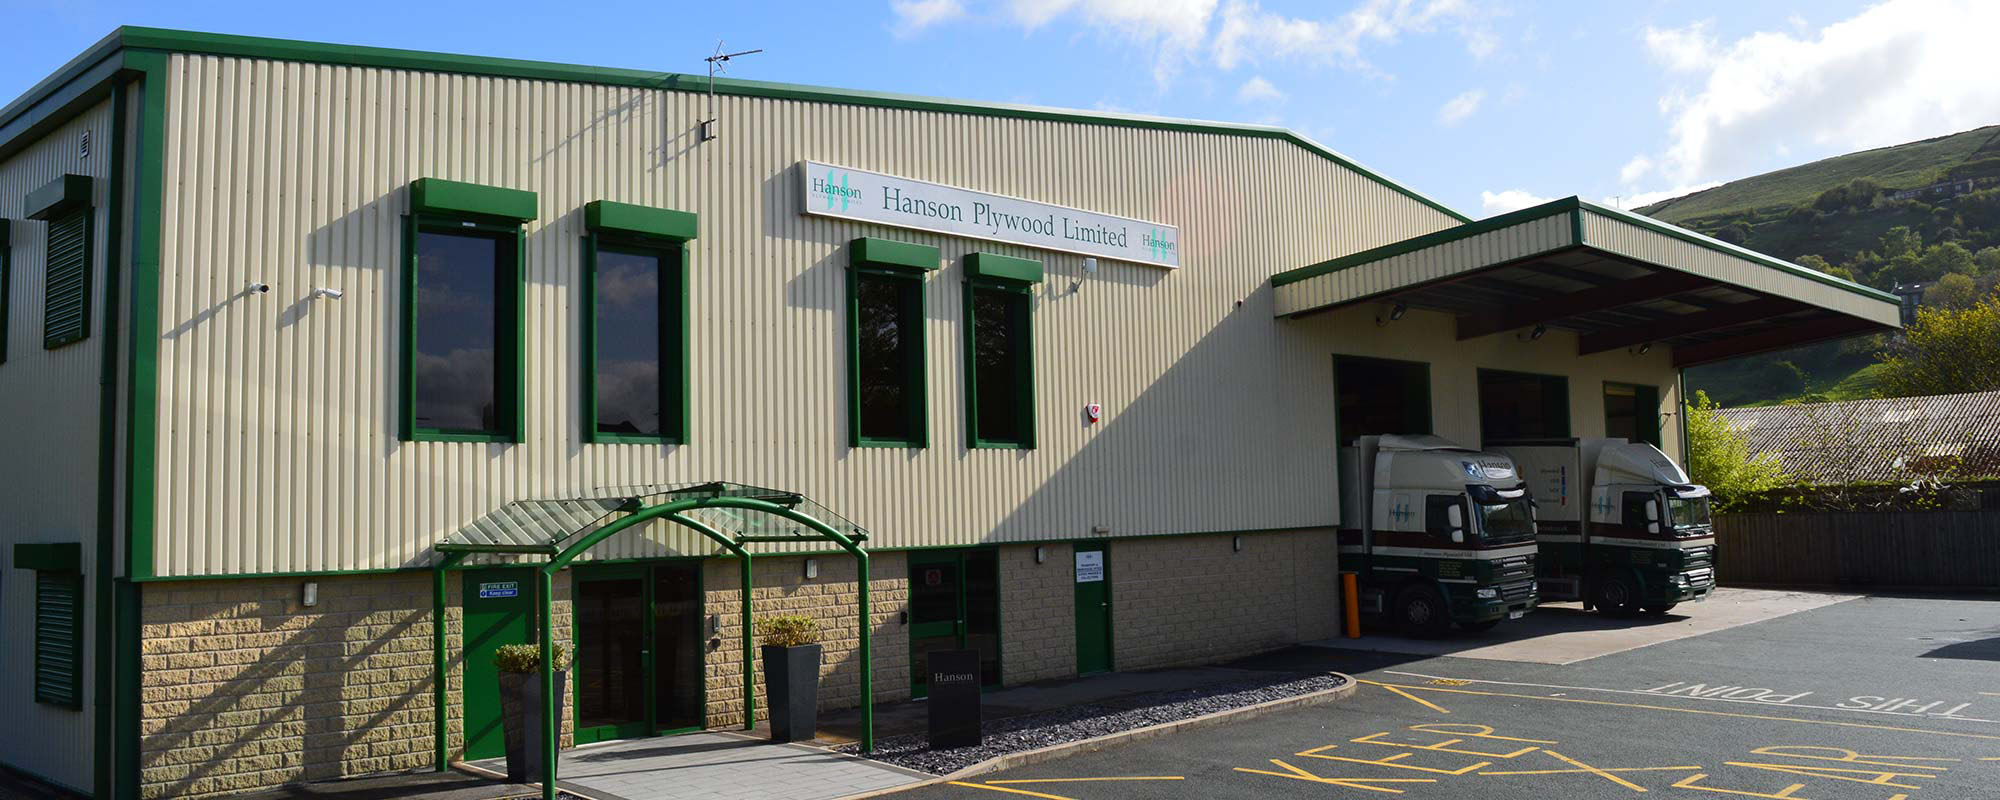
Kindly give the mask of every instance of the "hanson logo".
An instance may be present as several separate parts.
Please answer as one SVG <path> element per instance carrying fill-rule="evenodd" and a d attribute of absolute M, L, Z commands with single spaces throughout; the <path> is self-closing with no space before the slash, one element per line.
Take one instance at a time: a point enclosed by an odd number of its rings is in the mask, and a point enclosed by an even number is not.
<path fill-rule="evenodd" d="M 1164 236 L 1165 231 L 1158 228 L 1153 228 L 1142 234 L 1141 242 L 1147 249 L 1152 258 L 1157 261 L 1171 261 L 1176 254 L 1177 242 L 1168 240 Z"/>
<path fill-rule="evenodd" d="M 824 178 L 811 178 L 810 193 L 824 198 L 826 209 L 834 209 L 837 202 L 840 210 L 847 210 L 851 202 L 859 200 L 864 193 L 859 189 L 849 187 L 849 172 L 828 170 Z"/>

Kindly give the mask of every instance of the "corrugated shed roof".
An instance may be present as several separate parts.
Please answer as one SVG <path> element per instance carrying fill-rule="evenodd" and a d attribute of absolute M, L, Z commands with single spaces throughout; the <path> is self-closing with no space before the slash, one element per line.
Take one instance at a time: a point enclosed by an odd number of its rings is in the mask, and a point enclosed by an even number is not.
<path fill-rule="evenodd" d="M 2000 477 L 2000 391 L 1962 394 L 1726 409 L 1719 410 L 1734 430 L 1746 438 L 1751 453 L 1775 453 L 1784 471 L 1806 483 L 1837 484 L 1867 481 L 1906 481 L 1921 477 Z"/>

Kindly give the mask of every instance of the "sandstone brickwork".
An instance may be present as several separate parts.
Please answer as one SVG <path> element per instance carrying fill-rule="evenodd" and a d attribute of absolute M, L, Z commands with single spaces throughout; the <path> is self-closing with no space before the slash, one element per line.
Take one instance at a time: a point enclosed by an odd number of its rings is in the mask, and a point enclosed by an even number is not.
<path fill-rule="evenodd" d="M 1113 613 L 1113 660 L 1118 671 L 1208 663 L 1336 635 L 1338 615 L 1337 543 L 1333 532 L 1243 533 L 1243 551 L 1233 550 L 1231 534 L 1120 539 L 1109 544 Z"/>
<path fill-rule="evenodd" d="M 1008 685 L 1075 675 L 1077 666 L 1076 655 L 1074 600 L 1074 549 L 1069 543 L 1044 543 L 1044 563 L 1036 564 L 1034 558 L 1035 545 L 1003 545 L 999 551 L 1002 681 Z"/>
<path fill-rule="evenodd" d="M 819 699 L 821 709 L 851 708 L 860 705 L 857 609 L 859 585 L 855 559 L 845 554 L 816 555 L 818 578 L 804 578 L 804 556 L 765 556 L 753 558 L 753 618 L 797 614 L 811 616 L 819 623 L 822 649 L 822 680 Z M 740 569 L 735 559 L 723 558 L 704 562 L 705 611 L 720 625 L 711 639 L 706 662 L 708 724 L 715 728 L 742 724 Z M 871 604 L 874 693 L 877 703 L 909 697 L 909 646 L 906 627 L 899 621 L 908 599 L 907 567 L 903 552 L 871 553 Z M 768 718 L 760 665 L 750 682 L 756 695 L 758 720 Z"/>

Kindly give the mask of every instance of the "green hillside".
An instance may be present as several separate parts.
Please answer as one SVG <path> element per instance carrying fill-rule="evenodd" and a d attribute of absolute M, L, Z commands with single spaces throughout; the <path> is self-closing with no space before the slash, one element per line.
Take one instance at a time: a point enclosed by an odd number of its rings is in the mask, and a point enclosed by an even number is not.
<path fill-rule="evenodd" d="M 1642 208 L 1639 212 L 1730 242 L 1887 291 L 1903 286 L 1923 286 L 1923 304 L 1955 308 L 1994 291 L 2000 280 L 2000 126 L 1988 126 L 1958 134 L 1840 156 L 1735 181 L 1716 188 Z M 1883 345 L 1882 336 L 1811 346 L 1690 369 L 1687 374 L 1689 389 L 1702 389 L 1723 405 L 1758 405 L 1802 399 L 1835 400 L 1868 396 L 1873 386 L 1871 367 Z"/>

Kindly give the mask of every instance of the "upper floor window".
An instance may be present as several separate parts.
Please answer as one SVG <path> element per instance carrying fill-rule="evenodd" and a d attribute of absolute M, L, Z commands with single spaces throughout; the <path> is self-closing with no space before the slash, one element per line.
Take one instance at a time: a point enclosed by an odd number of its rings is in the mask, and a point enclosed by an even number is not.
<path fill-rule="evenodd" d="M 1033 285 L 1042 278 L 1041 262 L 986 253 L 974 253 L 966 257 L 965 314 L 968 446 L 975 448 L 1031 448 L 1035 446 L 1034 381 L 1031 314 Z"/>
<path fill-rule="evenodd" d="M 535 195 L 529 192 L 423 178 L 411 185 L 411 214 L 407 219 L 403 318 L 405 338 L 403 432 L 406 439 L 440 441 L 520 441 L 522 434 L 522 224 L 535 215 Z"/>
<path fill-rule="evenodd" d="M 928 446 L 923 285 L 925 275 L 939 266 L 939 254 L 937 248 L 881 239 L 854 239 L 848 277 L 850 445 L 857 446 L 922 447 Z"/>
<path fill-rule="evenodd" d="M 684 443 L 688 440 L 687 311 L 686 243 L 696 235 L 696 219 L 694 214 L 598 200 L 586 206 L 587 240 L 585 346 L 588 362 L 585 438 L 591 442 Z"/>
<path fill-rule="evenodd" d="M 46 248 L 43 275 L 43 344 L 46 349 L 53 349 L 84 340 L 89 335 L 93 270 L 91 252 L 93 237 L 92 179 L 86 176 L 66 174 L 29 193 L 25 205 L 27 218 L 45 221 Z"/>

